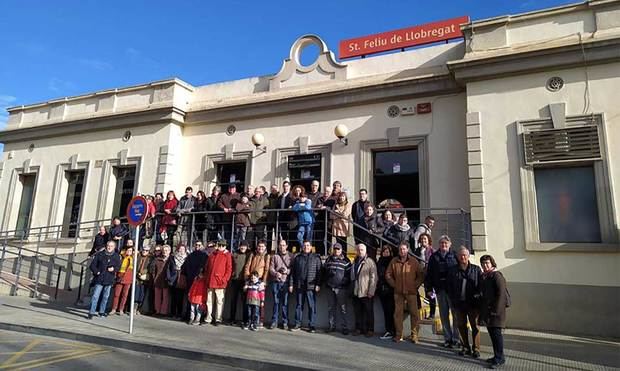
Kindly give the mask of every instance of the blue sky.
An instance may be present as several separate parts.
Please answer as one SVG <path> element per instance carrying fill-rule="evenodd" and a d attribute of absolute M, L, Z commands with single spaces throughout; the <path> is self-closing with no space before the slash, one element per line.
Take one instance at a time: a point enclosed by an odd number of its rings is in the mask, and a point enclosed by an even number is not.
<path fill-rule="evenodd" d="M 0 129 L 4 127 L 7 115 L 4 109 L 9 106 L 33 103 L 105 89 L 125 86 L 174 77 L 178 77 L 193 85 L 271 74 L 278 71 L 293 42 L 302 34 L 313 33 L 323 38 L 331 49 L 337 51 L 339 40 L 465 15 L 475 19 L 518 13 L 574 2 L 555 0 L 399 1 L 342 0 L 318 2 L 266 1 L 165 1 L 153 0 L 119 1 L 69 0 L 65 1 L 5 0 L 0 5 Z"/>

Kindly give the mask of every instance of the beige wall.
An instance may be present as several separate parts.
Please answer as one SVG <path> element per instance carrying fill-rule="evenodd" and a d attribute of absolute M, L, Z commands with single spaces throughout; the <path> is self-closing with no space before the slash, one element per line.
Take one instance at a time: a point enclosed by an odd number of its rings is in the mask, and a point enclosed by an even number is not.
<path fill-rule="evenodd" d="M 132 136 L 129 142 L 123 142 L 121 138 L 126 129 L 122 129 L 51 138 L 24 143 L 8 143 L 5 147 L 5 169 L 0 182 L 0 214 L 5 218 L 11 215 L 8 225 L 9 230 L 15 229 L 20 197 L 17 191 L 12 201 L 8 198 L 13 169 L 21 167 L 26 160 L 30 160 L 30 168 L 39 166 L 34 208 L 31 217 L 31 226 L 35 227 L 62 222 L 62 206 L 67 193 L 62 191 L 62 184 L 59 192 L 59 209 L 55 215 L 50 216 L 53 199 L 53 191 L 59 164 L 68 164 L 72 156 L 78 154 L 78 163 L 87 162 L 87 174 L 81 220 L 86 221 L 95 219 L 100 195 L 104 201 L 104 215 L 106 219 L 112 216 L 112 208 L 114 185 L 112 179 L 107 194 L 102 194 L 101 188 L 104 167 L 95 167 L 96 160 L 115 160 L 119 158 L 119 151 L 128 150 L 127 157 L 140 157 L 141 165 L 138 175 L 138 191 L 152 193 L 155 185 L 159 147 L 168 144 L 171 132 L 180 131 L 176 125 L 159 124 L 130 128 Z M 27 148 L 32 142 L 35 146 L 34 151 L 28 152 Z M 12 152 L 13 158 L 7 159 L 8 152 Z"/>
<path fill-rule="evenodd" d="M 614 144 L 620 141 L 620 106 L 614 93 L 620 84 L 620 63 L 593 66 L 588 68 L 590 104 L 586 113 L 585 98 L 586 94 L 585 72 L 583 68 L 552 71 L 471 83 L 467 84 L 467 102 L 468 112 L 481 112 L 482 143 L 487 229 L 487 242 L 488 252 L 493 254 L 510 281 L 525 282 L 611 286 L 620 286 L 620 253 L 582 252 L 531 252 L 525 250 L 519 167 L 521 154 L 517 142 L 516 121 L 550 116 L 546 106 L 551 103 L 566 102 L 566 116 L 588 113 L 603 113 L 608 146 L 609 166 L 614 201 L 616 229 L 619 223 L 620 191 L 616 183 L 620 177 L 620 148 Z M 564 88 L 555 94 L 544 87 L 547 79 L 553 76 L 561 76 L 565 82 Z"/>
<path fill-rule="evenodd" d="M 251 183 L 268 186 L 282 174 L 276 167 L 276 149 L 298 147 L 298 137 L 309 136 L 309 146 L 328 144 L 331 148 L 331 171 L 322 182 L 342 181 L 349 194 L 355 195 L 360 183 L 360 141 L 386 139 L 386 128 L 399 127 L 399 137 L 418 136 L 427 139 L 430 194 L 430 205 L 437 207 L 468 207 L 466 169 L 465 130 L 465 94 L 367 105 L 342 109 L 265 118 L 231 123 L 205 124 L 185 127 L 183 131 L 183 162 L 181 178 L 197 188 L 205 188 L 202 164 L 205 155 L 223 153 L 225 145 L 234 143 L 234 151 L 246 151 L 255 149 L 250 140 L 254 133 L 264 134 L 267 152 L 263 154 L 255 153 Z M 413 106 L 420 102 L 433 102 L 433 114 L 427 114 L 389 118 L 386 114 L 387 107 L 393 104 L 401 106 Z M 349 145 L 345 146 L 337 140 L 334 134 L 334 126 L 344 123 L 349 129 Z M 227 136 L 224 131 L 229 124 L 234 124 L 238 131 L 232 136 Z"/>

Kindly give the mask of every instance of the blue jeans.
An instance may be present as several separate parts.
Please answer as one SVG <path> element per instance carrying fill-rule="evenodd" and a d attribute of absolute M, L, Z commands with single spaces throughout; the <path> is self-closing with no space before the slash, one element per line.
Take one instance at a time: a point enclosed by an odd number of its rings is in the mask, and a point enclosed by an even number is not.
<path fill-rule="evenodd" d="M 106 310 L 107 304 L 111 289 L 112 285 L 107 285 L 95 284 L 93 294 L 92 296 L 90 309 L 89 313 L 93 315 L 97 314 L 98 306 L 100 309 L 99 313 L 103 314 Z M 103 289 L 103 296 L 100 303 L 99 300 L 102 291 Z"/>
<path fill-rule="evenodd" d="M 308 303 L 308 307 L 309 327 L 315 327 L 316 313 L 316 295 L 314 290 L 296 289 L 296 299 L 295 324 L 297 326 L 301 326 L 304 307 L 306 302 Z"/>
<path fill-rule="evenodd" d="M 440 317 L 445 341 L 450 341 L 455 343 L 459 343 L 459 335 L 458 328 L 456 324 L 456 317 L 450 300 L 446 291 L 444 290 L 436 290 L 437 302 L 439 306 Z M 452 312 L 452 327 L 450 327 L 449 318 L 450 312 Z"/>
<path fill-rule="evenodd" d="M 247 316 L 249 319 L 249 325 L 252 326 L 257 327 L 259 323 L 260 315 L 260 307 L 261 306 L 257 305 L 246 304 L 246 310 Z"/>
<path fill-rule="evenodd" d="M 303 240 L 308 240 L 312 242 L 312 236 L 313 224 L 310 224 L 306 225 L 299 225 L 298 228 L 297 235 L 297 239 L 299 243 L 300 249 L 303 245 Z"/>
<path fill-rule="evenodd" d="M 283 325 L 288 325 L 288 287 L 285 282 L 272 282 L 273 305 L 273 309 L 272 324 L 277 326 L 280 309 L 282 313 L 281 317 Z"/>

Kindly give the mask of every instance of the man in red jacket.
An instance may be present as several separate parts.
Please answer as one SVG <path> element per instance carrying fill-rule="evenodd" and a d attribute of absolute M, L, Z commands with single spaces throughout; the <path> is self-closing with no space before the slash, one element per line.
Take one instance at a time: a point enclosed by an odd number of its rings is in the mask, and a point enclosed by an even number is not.
<path fill-rule="evenodd" d="M 218 326 L 222 321 L 222 312 L 224 304 L 225 289 L 227 286 L 232 274 L 232 255 L 226 248 L 226 240 L 220 240 L 217 245 L 216 249 L 208 258 L 205 266 L 204 273 L 206 279 L 207 297 L 207 309 L 205 319 L 211 318 L 211 322 L 214 326 Z M 215 312 L 213 309 L 215 305 Z"/>

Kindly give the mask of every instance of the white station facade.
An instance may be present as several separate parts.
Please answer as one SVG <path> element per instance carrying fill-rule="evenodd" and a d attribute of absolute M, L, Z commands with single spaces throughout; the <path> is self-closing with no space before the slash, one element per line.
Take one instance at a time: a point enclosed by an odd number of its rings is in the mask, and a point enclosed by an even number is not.
<path fill-rule="evenodd" d="M 299 37 L 277 74 L 199 86 L 172 79 L 10 108 L 7 128 L 0 135 L 5 150 L 0 159 L 0 232 L 105 219 L 120 214 L 132 194 L 183 190 L 188 185 L 204 190 L 231 182 L 260 185 L 280 184 L 285 178 L 316 179 L 325 185 L 339 179 L 351 196 L 366 187 L 375 203 L 390 194 L 412 208 L 461 208 L 471 213 L 473 259 L 487 253 L 493 255 L 508 281 L 513 304 L 508 313 L 509 327 L 620 337 L 620 247 L 619 242 L 620 170 L 620 4 L 617 0 L 596 0 L 533 12 L 470 22 L 461 26 L 465 40 L 340 62 L 317 35 Z M 311 43 L 321 50 L 314 64 L 302 65 L 299 55 Z M 336 126 L 345 137 L 342 141 L 334 135 Z M 311 168 L 293 165 L 311 162 Z"/>

